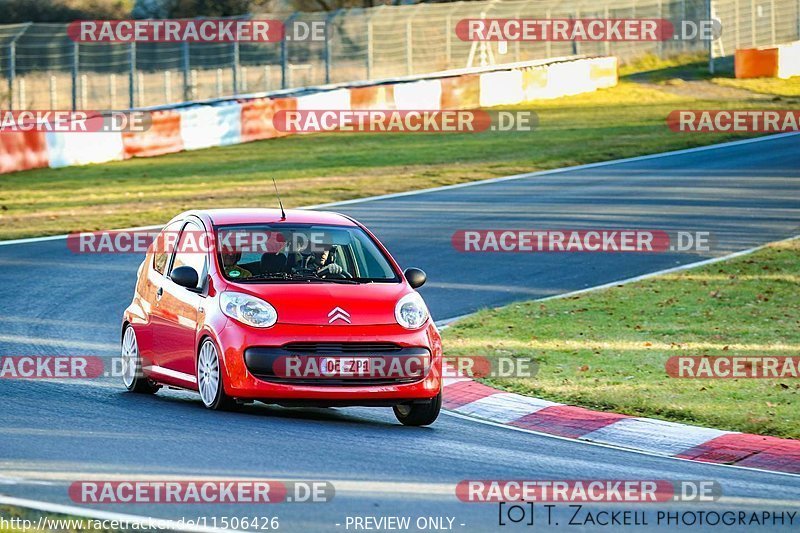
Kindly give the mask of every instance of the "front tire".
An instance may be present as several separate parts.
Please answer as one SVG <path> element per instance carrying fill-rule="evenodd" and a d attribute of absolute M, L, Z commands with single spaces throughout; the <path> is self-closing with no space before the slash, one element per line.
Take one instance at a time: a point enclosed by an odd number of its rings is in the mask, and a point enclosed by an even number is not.
<path fill-rule="evenodd" d="M 202 344 L 198 355 L 197 366 L 197 375 L 198 391 L 205 407 L 212 410 L 233 410 L 236 406 L 236 402 L 231 398 L 225 394 L 219 357 L 215 344 L 211 339 L 206 339 Z"/>
<path fill-rule="evenodd" d="M 121 350 L 122 370 L 122 375 L 123 383 L 129 391 L 136 393 L 147 394 L 153 394 L 161 388 L 154 384 L 143 375 L 142 368 L 141 359 L 134 329 L 131 325 L 127 325 L 123 335 Z"/>
<path fill-rule="evenodd" d="M 418 403 L 400 404 L 393 407 L 394 414 L 401 423 L 406 426 L 424 426 L 432 424 L 437 418 L 440 412 L 442 403 L 442 391 L 428 402 L 422 403 Z"/>

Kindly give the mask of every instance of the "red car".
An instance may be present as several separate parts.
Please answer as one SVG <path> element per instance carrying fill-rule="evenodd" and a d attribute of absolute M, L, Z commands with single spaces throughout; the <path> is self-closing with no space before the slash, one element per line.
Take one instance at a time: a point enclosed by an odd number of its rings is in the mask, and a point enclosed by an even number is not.
<path fill-rule="evenodd" d="M 442 340 L 417 289 L 426 281 L 425 272 L 410 267 L 403 272 L 378 239 L 360 223 L 342 214 L 303 210 L 223 209 L 185 212 L 168 223 L 153 244 L 140 267 L 132 304 L 125 310 L 122 328 L 123 382 L 129 391 L 154 394 L 163 385 L 198 391 L 206 408 L 227 409 L 255 401 L 291 406 L 392 406 L 400 423 L 417 426 L 431 424 L 439 414 L 442 397 Z"/>

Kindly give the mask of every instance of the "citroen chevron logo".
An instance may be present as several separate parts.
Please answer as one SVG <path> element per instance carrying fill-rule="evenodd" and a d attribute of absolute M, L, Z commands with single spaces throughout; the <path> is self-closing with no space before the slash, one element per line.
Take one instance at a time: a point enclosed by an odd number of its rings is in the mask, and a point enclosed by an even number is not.
<path fill-rule="evenodd" d="M 342 320 L 350 325 L 351 321 L 350 318 L 350 314 L 343 309 L 337 306 L 328 313 L 329 323 L 330 324 L 337 320 Z"/>

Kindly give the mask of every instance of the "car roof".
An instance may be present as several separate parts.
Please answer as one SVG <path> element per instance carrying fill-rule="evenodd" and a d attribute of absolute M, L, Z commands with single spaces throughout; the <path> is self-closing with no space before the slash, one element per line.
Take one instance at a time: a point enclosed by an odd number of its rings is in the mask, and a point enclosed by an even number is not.
<path fill-rule="evenodd" d="M 356 226 L 355 222 L 341 214 L 332 212 L 295 209 L 286 210 L 286 220 L 281 220 L 281 211 L 277 209 L 255 208 L 231 208 L 229 209 L 218 209 L 196 210 L 185 212 L 180 216 L 184 217 L 194 215 L 204 218 L 203 215 L 207 216 L 215 226 L 220 226 L 244 224 L 321 224 L 347 226 Z"/>

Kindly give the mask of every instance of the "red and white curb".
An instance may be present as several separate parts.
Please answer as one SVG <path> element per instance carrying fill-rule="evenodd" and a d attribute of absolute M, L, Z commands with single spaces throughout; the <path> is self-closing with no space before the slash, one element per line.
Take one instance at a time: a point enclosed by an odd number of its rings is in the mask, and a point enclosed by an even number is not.
<path fill-rule="evenodd" d="M 712 429 L 658 420 L 597 411 L 501 391 L 467 378 L 445 378 L 443 401 L 443 408 L 460 414 L 531 431 L 670 457 L 796 474 L 800 474 L 800 441 Z"/>

